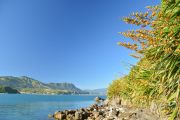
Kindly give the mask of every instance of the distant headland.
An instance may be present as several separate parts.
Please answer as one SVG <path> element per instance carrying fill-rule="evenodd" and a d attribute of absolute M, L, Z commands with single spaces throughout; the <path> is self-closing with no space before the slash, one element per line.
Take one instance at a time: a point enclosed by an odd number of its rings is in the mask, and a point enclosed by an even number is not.
<path fill-rule="evenodd" d="M 89 94 L 89 92 L 84 91 L 76 87 L 74 84 L 70 83 L 44 83 L 29 77 L 25 76 L 18 77 L 10 76 L 0 76 L 0 85 L 2 89 L 0 89 L 1 90 L 0 93 L 10 93 L 6 91 L 5 90 L 4 88 L 6 88 L 12 89 L 18 92 L 13 92 L 13 93 L 30 94 Z"/>
<path fill-rule="evenodd" d="M 18 77 L 10 76 L 0 76 L 0 93 L 12 93 L 17 94 L 15 93 L 28 94 L 49 94 L 53 95 L 64 94 L 99 94 L 104 95 L 106 94 L 106 90 L 104 87 L 104 89 L 86 90 L 82 90 L 74 85 L 75 84 L 69 83 L 44 83 L 38 80 L 25 76 Z M 6 90 L 7 88 L 8 90 L 8 91 Z"/>

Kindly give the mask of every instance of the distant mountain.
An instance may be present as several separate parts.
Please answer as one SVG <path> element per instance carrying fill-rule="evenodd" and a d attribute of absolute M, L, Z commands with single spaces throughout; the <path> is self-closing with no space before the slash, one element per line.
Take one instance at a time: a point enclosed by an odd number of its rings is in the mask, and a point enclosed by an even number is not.
<path fill-rule="evenodd" d="M 7 86 L 17 89 L 28 88 L 48 88 L 48 86 L 46 86 L 46 84 L 34 79 L 24 76 L 20 77 L 6 76 L 0 76 L 0 85 Z"/>
<path fill-rule="evenodd" d="M 0 79 L 0 85 L 3 86 L 7 86 L 16 89 L 21 92 L 24 93 L 34 93 L 51 94 L 63 94 L 61 93 L 68 94 L 72 93 L 79 94 L 83 94 L 87 93 L 76 87 L 76 86 L 71 83 L 47 83 L 47 84 L 34 79 L 29 77 L 24 76 L 20 77 L 6 76 L 1 76 Z"/>
<path fill-rule="evenodd" d="M 101 88 L 101 89 L 87 90 L 83 90 L 85 91 L 89 93 L 89 94 L 102 95 L 106 95 L 107 89 L 105 88 Z"/>
<path fill-rule="evenodd" d="M 4 93 L 15 94 L 19 94 L 19 91 L 15 89 L 13 89 L 9 87 L 0 86 L 0 93 Z"/>
<path fill-rule="evenodd" d="M 74 84 L 70 83 L 47 83 L 49 84 L 45 84 L 52 89 L 61 90 L 66 90 L 71 91 L 75 93 L 87 94 L 87 92 L 83 91 L 75 86 Z"/>

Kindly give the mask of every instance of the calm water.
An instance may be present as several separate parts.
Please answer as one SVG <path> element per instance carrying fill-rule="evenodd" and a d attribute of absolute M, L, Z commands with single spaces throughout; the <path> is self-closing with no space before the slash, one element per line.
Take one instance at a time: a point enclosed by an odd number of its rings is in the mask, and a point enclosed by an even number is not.
<path fill-rule="evenodd" d="M 0 120 L 53 120 L 51 119 L 47 118 L 48 114 L 53 114 L 55 111 L 69 109 L 77 109 L 82 107 L 86 107 L 94 103 L 94 100 L 95 96 L 89 96 L 69 95 L 27 95 L 9 94 L 0 94 Z"/>

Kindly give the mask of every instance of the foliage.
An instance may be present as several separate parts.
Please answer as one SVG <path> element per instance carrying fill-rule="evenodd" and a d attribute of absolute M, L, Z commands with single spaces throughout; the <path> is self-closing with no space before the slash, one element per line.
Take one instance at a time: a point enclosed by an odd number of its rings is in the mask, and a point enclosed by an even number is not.
<path fill-rule="evenodd" d="M 9 87 L 0 86 L 0 93 L 7 93 L 11 94 L 20 93 L 15 89 L 13 89 Z"/>
<path fill-rule="evenodd" d="M 128 76 L 124 80 L 119 82 L 120 85 L 122 82 L 126 86 L 118 89 L 120 93 L 114 92 L 113 94 L 112 90 L 116 88 L 116 84 L 111 83 L 109 89 L 112 92 L 108 92 L 110 97 L 114 95 L 120 95 L 126 93 L 128 97 L 125 99 L 130 99 L 133 104 L 141 105 L 145 105 L 149 106 L 152 101 L 162 104 L 161 110 L 166 112 L 164 113 L 170 115 L 169 118 L 170 120 L 179 119 L 178 116 L 180 113 L 180 53 L 180 0 L 163 0 L 161 6 L 147 7 L 149 12 L 143 13 L 134 13 L 129 17 L 124 18 L 124 21 L 129 24 L 139 25 L 140 29 L 120 33 L 133 40 L 131 43 L 118 42 L 120 43 L 118 44 L 127 48 L 135 51 L 135 53 L 130 55 L 140 60 L 137 65 L 132 68 Z M 126 90 L 129 89 L 129 91 Z"/>
<path fill-rule="evenodd" d="M 113 81 L 108 88 L 108 93 L 107 93 L 109 98 L 113 98 L 117 96 L 121 97 L 120 96 L 122 95 L 123 89 L 125 86 L 123 85 L 126 85 L 122 82 L 124 82 L 123 78 L 119 78 L 121 79 L 115 80 Z"/>

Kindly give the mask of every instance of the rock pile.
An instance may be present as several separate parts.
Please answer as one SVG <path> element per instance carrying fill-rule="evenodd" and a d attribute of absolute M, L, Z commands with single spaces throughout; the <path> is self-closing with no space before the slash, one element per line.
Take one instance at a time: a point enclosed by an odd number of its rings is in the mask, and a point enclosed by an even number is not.
<path fill-rule="evenodd" d="M 94 104 L 87 108 L 83 108 L 76 110 L 68 110 L 55 112 L 54 115 L 50 116 L 52 117 L 56 120 L 159 120 L 159 118 L 155 115 L 148 111 L 149 110 L 143 109 L 132 108 L 125 106 L 119 105 L 113 106 L 106 104 L 100 105 Z"/>
<path fill-rule="evenodd" d="M 102 102 L 106 100 L 102 98 L 97 96 L 97 98 L 96 96 L 94 100 L 97 102 Z"/>

